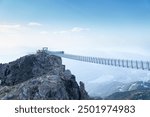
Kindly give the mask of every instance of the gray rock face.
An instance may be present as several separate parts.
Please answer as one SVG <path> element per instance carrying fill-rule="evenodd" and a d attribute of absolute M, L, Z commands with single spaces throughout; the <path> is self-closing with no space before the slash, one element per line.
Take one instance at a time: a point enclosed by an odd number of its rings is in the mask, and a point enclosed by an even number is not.
<path fill-rule="evenodd" d="M 0 84 L 5 85 L 7 85 L 12 86 L 10 85 L 15 85 L 22 82 L 32 78 L 35 77 L 36 77 L 49 73 L 57 75 L 61 74 L 61 71 L 62 73 L 64 69 L 63 68 L 61 58 L 53 56 L 50 56 L 44 53 L 40 53 L 40 54 L 25 56 L 15 61 L 8 63 L 10 64 L 5 64 L 1 65 L 0 70 L 0 80 L 3 82 Z"/>
<path fill-rule="evenodd" d="M 10 99 L 31 100 L 37 100 L 43 99 L 41 100 L 47 99 L 47 100 L 51 99 L 68 100 L 73 99 L 71 100 L 89 99 L 89 97 L 85 90 L 84 85 L 83 83 L 80 83 L 80 87 L 77 83 L 75 79 L 75 76 L 71 74 L 70 70 L 65 70 L 65 66 L 63 64 L 62 66 L 62 61 L 60 57 L 54 56 L 50 56 L 45 53 L 37 53 L 39 54 L 25 56 L 15 61 L 11 62 L 7 64 L 0 64 L 0 82 L 1 80 L 0 89 L 0 99 Z"/>
<path fill-rule="evenodd" d="M 80 97 L 81 95 L 80 99 L 85 99 L 87 96 L 88 95 L 86 91 L 85 92 L 85 87 L 83 82 L 80 81 Z"/>

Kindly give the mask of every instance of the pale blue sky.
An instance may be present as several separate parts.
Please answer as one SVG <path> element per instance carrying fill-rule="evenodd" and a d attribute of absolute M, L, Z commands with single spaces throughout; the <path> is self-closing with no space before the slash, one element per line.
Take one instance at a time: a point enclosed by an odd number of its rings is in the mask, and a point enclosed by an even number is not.
<path fill-rule="evenodd" d="M 92 24 L 99 24 L 104 23 L 117 24 L 122 22 L 123 23 L 137 23 L 141 22 L 142 24 L 149 24 L 150 13 L 150 1 L 148 0 L 0 0 L 0 8 L 1 18 L 0 20 L 5 22 L 8 21 L 12 22 L 13 21 L 18 23 L 19 22 L 26 22 L 34 20 L 34 21 L 38 21 L 43 23 L 52 24 L 54 23 L 59 24 L 60 21 L 62 23 L 60 24 L 72 23 L 91 24 L 91 22 L 93 22 Z"/>
<path fill-rule="evenodd" d="M 102 56 L 96 53 L 104 52 L 108 54 L 124 52 L 129 53 L 133 53 L 139 55 L 146 56 L 150 56 L 149 52 L 150 48 L 150 0 L 0 0 L 0 62 L 10 61 L 10 60 L 20 56 L 34 51 L 44 46 L 48 46 L 50 49 L 57 50 L 63 50 L 70 53 L 84 54 Z"/>

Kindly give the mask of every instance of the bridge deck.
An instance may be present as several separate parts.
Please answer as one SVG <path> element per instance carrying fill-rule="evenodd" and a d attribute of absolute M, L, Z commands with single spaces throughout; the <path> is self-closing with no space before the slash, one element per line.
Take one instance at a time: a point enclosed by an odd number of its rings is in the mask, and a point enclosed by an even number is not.
<path fill-rule="evenodd" d="M 107 65 L 119 67 L 129 68 L 136 69 L 149 70 L 150 72 L 150 63 L 149 61 L 145 61 L 131 60 L 117 59 L 105 58 L 95 57 L 83 56 L 68 54 L 64 53 L 64 51 L 47 51 L 49 50 L 45 51 L 50 55 L 54 55 L 65 58 L 76 60 L 86 62 L 94 63 L 98 64 Z"/>

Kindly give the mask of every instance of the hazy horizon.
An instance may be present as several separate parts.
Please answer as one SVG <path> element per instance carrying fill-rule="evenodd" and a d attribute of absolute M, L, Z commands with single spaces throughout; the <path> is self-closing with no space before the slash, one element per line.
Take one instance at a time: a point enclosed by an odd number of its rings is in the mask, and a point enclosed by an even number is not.
<path fill-rule="evenodd" d="M 121 53 L 131 53 L 143 56 L 150 56 L 149 52 L 150 48 L 149 44 L 150 42 L 150 34 L 149 36 L 150 28 L 150 0 L 110 0 L 109 1 L 103 0 L 36 0 L 0 0 L 0 62 L 7 62 L 17 58 L 18 57 L 26 54 L 31 52 L 35 52 L 36 50 L 46 46 L 53 50 L 63 50 L 68 53 L 82 54 L 86 54 L 93 55 L 93 53 L 97 53 L 100 51 L 110 54 Z M 100 54 L 97 56 L 101 56 Z"/>

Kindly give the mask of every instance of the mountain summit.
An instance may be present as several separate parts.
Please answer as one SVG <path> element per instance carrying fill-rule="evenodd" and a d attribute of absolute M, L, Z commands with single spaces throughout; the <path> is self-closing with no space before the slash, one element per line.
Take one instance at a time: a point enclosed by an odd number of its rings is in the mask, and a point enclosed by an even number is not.
<path fill-rule="evenodd" d="M 89 99 L 89 97 L 84 87 L 84 83 L 80 82 L 80 87 L 76 81 L 75 76 L 71 74 L 70 70 L 66 70 L 64 65 L 62 65 L 62 61 L 60 57 L 52 55 L 49 55 L 43 52 L 38 52 L 38 53 L 30 55 L 25 56 L 20 58 L 15 61 L 11 62 L 7 64 L 0 64 L 0 99 L 10 99 L 29 100 L 27 99 L 33 100 L 40 99 L 44 100 L 45 99 L 50 100 L 48 99 L 72 100 Z"/>

